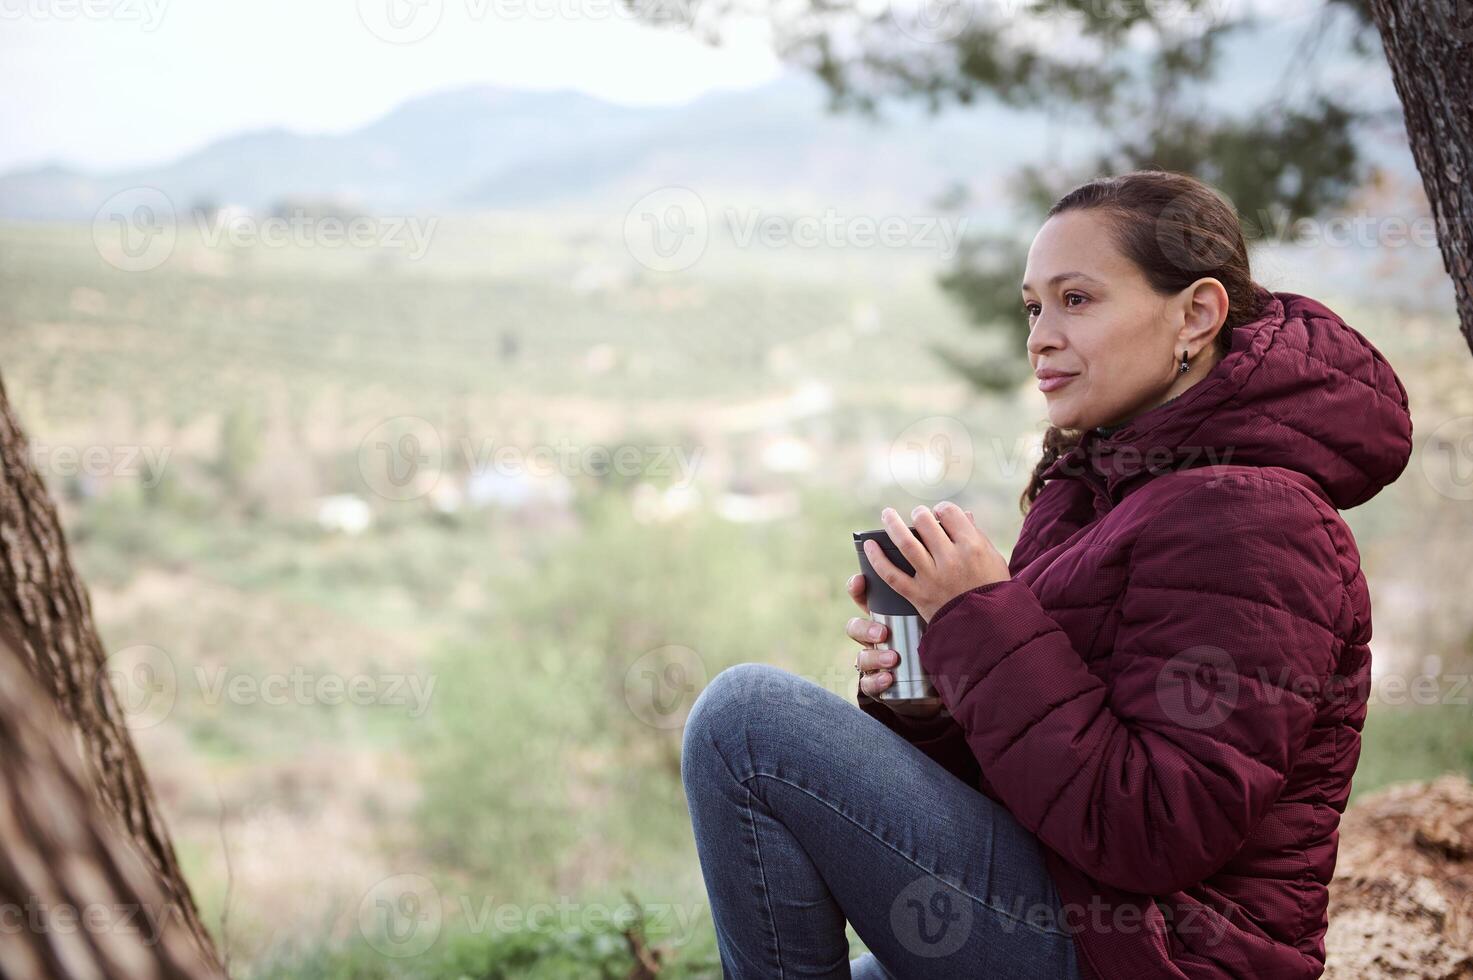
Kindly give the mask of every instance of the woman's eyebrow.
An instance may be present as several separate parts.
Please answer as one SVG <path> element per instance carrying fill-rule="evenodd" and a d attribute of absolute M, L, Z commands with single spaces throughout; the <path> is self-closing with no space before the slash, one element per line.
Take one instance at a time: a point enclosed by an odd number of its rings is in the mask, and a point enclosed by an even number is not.
<path fill-rule="evenodd" d="M 1071 279 L 1079 279 L 1097 286 L 1104 285 L 1101 282 L 1093 277 L 1078 271 L 1068 271 L 1057 274 L 1049 279 L 1047 285 L 1054 286 L 1065 280 Z M 1024 282 L 1020 288 L 1025 291 L 1032 288 L 1029 283 Z"/>

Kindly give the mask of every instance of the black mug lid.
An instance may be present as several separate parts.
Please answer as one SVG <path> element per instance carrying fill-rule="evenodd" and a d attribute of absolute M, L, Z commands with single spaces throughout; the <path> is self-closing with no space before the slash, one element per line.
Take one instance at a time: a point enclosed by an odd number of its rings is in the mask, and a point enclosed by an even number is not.
<path fill-rule="evenodd" d="M 864 541 L 876 540 L 892 563 L 904 573 L 914 575 L 914 567 L 889 537 L 887 529 L 852 533 L 861 570 L 866 580 L 866 601 L 871 612 L 888 615 L 919 615 L 913 605 L 893 589 L 875 572 L 864 551 Z M 913 525 L 910 530 L 915 533 Z"/>

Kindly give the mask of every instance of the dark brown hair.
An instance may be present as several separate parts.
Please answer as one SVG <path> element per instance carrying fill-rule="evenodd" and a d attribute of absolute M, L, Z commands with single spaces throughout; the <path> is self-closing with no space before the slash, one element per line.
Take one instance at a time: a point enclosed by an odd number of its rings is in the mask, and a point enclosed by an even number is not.
<path fill-rule="evenodd" d="M 1237 211 L 1210 186 L 1192 176 L 1166 171 L 1144 170 L 1094 180 L 1075 188 L 1051 205 L 1047 217 L 1071 210 L 1099 210 L 1111 218 L 1112 236 L 1123 254 L 1138 266 L 1150 285 L 1163 295 L 1181 291 L 1200 278 L 1211 277 L 1221 281 L 1230 302 L 1226 320 L 1214 340 L 1215 360 L 1230 352 L 1232 329 L 1255 319 L 1259 312 L 1258 287 L 1252 279 L 1246 245 Z M 1025 514 L 1044 485 L 1041 476 L 1051 463 L 1079 443 L 1083 431 L 1050 426 L 1043 437 L 1043 452 L 1019 501 Z"/>

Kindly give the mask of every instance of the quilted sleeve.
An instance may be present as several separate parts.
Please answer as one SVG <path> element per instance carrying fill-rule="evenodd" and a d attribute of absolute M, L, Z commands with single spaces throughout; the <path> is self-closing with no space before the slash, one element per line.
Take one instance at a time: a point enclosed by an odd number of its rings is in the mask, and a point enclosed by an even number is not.
<path fill-rule="evenodd" d="M 993 583 L 955 597 L 938 610 L 921 642 L 920 655 L 991 785 L 1012 814 L 1069 863 L 1102 883 L 1146 895 L 1165 896 L 1206 878 L 1230 859 L 1279 794 L 1313 723 L 1319 696 L 1327 691 L 1338 650 L 1337 625 L 1346 608 L 1337 551 L 1319 510 L 1302 490 L 1262 476 L 1231 475 L 1197 483 L 1158 507 L 1134 543 L 1105 681 L 1088 670 L 1070 639 L 1022 582 Z"/>

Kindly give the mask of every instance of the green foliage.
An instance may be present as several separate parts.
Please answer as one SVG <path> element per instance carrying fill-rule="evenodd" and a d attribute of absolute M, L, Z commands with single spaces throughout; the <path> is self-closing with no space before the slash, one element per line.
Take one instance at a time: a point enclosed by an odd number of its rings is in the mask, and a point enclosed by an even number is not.
<path fill-rule="evenodd" d="M 232 405 L 221 418 L 218 454 L 216 469 L 221 480 L 229 491 L 237 494 L 243 489 L 245 477 L 260 459 L 262 452 L 262 440 L 261 423 L 257 413 L 251 405 Z"/>
<path fill-rule="evenodd" d="M 932 110 L 991 101 L 1018 109 L 1051 111 L 1071 125 L 1083 124 L 1105 135 L 1105 148 L 1081 168 L 1068 168 L 1051 159 L 1019 171 L 1012 187 L 1019 225 L 1036 225 L 1054 200 L 1089 177 L 1137 169 L 1164 169 L 1191 174 L 1217 185 L 1240 212 L 1249 239 L 1341 206 L 1366 173 L 1356 137 L 1369 114 L 1344 87 L 1332 88 L 1315 78 L 1313 58 L 1325 37 L 1339 38 L 1345 51 L 1383 63 L 1365 0 L 1326 0 L 1315 16 L 1270 25 L 1275 32 L 1294 31 L 1301 37 L 1290 63 L 1253 66 L 1283 76 L 1280 84 L 1263 104 L 1213 106 L 1208 88 L 1221 84 L 1224 40 L 1266 22 L 1216 0 L 1107 4 L 1092 0 L 1041 0 L 1001 6 L 967 0 L 940 8 L 924 7 L 935 22 L 919 19 L 904 6 L 882 5 L 876 10 L 817 1 L 771 13 L 777 48 L 784 58 L 811 71 L 829 89 L 831 109 L 876 116 L 885 101 L 917 100 Z M 1016 342 L 1027 328 L 1015 315 L 1026 244 L 1014 237 L 979 234 L 967 242 L 939 283 L 981 329 Z M 981 361 L 948 347 L 934 347 L 943 362 L 982 391 L 1007 390 L 1024 377 L 1023 344 L 1010 342 L 1002 356 Z M 732 0 L 698 8 L 698 24 L 714 35 L 737 4 Z"/>
<path fill-rule="evenodd" d="M 1371 705 L 1363 733 L 1361 755 L 1354 778 L 1352 800 L 1395 782 L 1431 779 L 1446 772 L 1461 772 L 1473 779 L 1473 710 L 1467 702 L 1471 693 L 1460 689 L 1456 699 L 1464 702 L 1406 706 Z"/>
<path fill-rule="evenodd" d="M 611 928 L 606 930 L 569 932 L 531 929 L 491 935 L 465 932 L 441 937 L 428 953 L 402 958 L 387 956 L 361 937 L 343 947 L 319 946 L 305 951 L 279 951 L 274 958 L 249 975 L 256 980 L 467 980 L 623 980 L 635 964 L 624 937 Z M 661 976 L 679 977 L 695 975 L 684 970 L 671 970 Z"/>
<path fill-rule="evenodd" d="M 610 494 L 593 504 L 579 533 L 487 582 L 489 601 L 455 645 L 433 661 L 440 688 L 432 710 L 410 742 L 421 767 L 424 796 L 416 834 L 426 856 L 501 894 L 536 893 L 584 855 L 578 843 L 596 840 L 601 856 L 632 874 L 679 874 L 694 859 L 679 775 L 680 719 L 706 682 L 727 665 L 754 660 L 779 663 L 847 695 L 848 674 L 823 672 L 834 660 L 822 648 L 826 636 L 842 648 L 840 628 L 849 615 L 841 588 L 855 557 L 834 534 L 846 522 L 820 499 L 811 500 L 803 521 L 750 528 L 698 513 L 668 524 L 641 525 L 630 517 L 628 503 Z M 673 662 L 685 672 L 682 711 L 665 719 L 652 709 L 638 674 L 640 664 Z"/>

